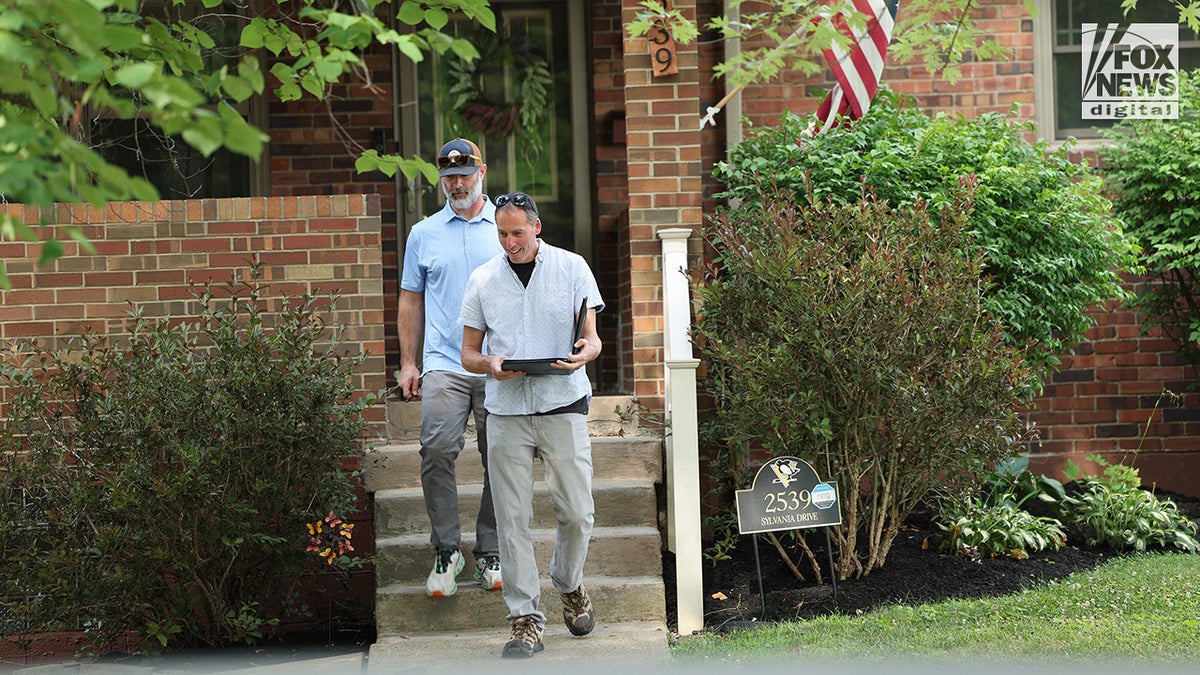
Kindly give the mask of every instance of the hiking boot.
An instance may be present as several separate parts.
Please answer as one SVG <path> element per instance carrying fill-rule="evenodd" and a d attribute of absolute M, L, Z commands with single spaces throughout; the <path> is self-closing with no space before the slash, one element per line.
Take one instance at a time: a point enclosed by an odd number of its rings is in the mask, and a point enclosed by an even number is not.
<path fill-rule="evenodd" d="M 563 616 L 566 627 L 575 636 L 585 636 L 593 630 L 595 623 L 595 613 L 591 602 L 583 586 L 581 584 L 574 592 L 560 594 L 563 604 Z"/>
<path fill-rule="evenodd" d="M 498 555 L 492 554 L 487 554 L 479 558 L 476 562 L 476 568 L 474 573 L 474 577 L 480 584 L 484 590 L 494 591 L 502 588 L 500 561 Z"/>
<path fill-rule="evenodd" d="M 543 629 L 536 621 L 533 615 L 524 615 L 512 620 L 512 637 L 505 645 L 502 651 L 502 658 L 528 658 L 543 650 L 544 646 L 542 641 Z"/>
<path fill-rule="evenodd" d="M 454 595 L 457 589 L 456 577 L 463 569 L 465 562 L 460 552 L 450 548 L 438 547 L 436 551 L 433 569 L 427 579 L 426 586 L 426 592 L 429 597 L 446 597 Z"/>

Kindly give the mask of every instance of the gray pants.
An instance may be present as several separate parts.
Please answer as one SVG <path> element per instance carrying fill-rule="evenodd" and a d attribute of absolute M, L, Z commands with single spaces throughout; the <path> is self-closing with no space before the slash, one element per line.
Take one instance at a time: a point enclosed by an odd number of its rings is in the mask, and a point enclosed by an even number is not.
<path fill-rule="evenodd" d="M 531 614 L 544 627 L 546 616 L 539 608 L 541 587 L 531 532 L 533 509 L 535 457 L 542 460 L 545 478 L 553 502 L 557 525 L 554 550 L 550 562 L 550 577 L 555 589 L 563 593 L 572 592 L 581 585 L 594 519 L 594 505 L 591 488 L 592 461 L 586 414 L 556 414 L 541 416 L 510 416 L 492 415 L 488 417 L 488 434 L 497 521 L 501 541 L 502 591 L 510 619 Z"/>
<path fill-rule="evenodd" d="M 474 412 L 478 446 L 484 471 L 484 484 L 475 531 L 474 553 L 476 558 L 486 554 L 497 554 L 499 550 L 489 476 L 486 427 L 487 414 L 484 405 L 485 378 L 467 376 L 447 371 L 428 371 L 421 379 L 421 479 L 426 507 L 431 525 L 431 543 L 436 547 L 461 548 L 461 531 L 455 462 L 465 443 L 464 434 L 470 413 Z"/>

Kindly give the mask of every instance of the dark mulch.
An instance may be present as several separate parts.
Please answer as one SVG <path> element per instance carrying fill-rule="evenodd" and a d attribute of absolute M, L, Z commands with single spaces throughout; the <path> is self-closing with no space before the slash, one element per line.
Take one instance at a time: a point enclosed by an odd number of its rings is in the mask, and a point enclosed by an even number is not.
<path fill-rule="evenodd" d="M 922 604 L 951 599 L 972 599 L 1008 595 L 1033 585 L 1056 581 L 1076 572 L 1090 570 L 1122 554 L 1109 548 L 1069 545 L 1060 550 L 1034 553 L 1027 559 L 1000 558 L 975 560 L 935 552 L 940 530 L 932 523 L 929 510 L 921 507 L 905 523 L 882 567 L 861 578 L 838 581 L 836 599 L 829 578 L 829 566 L 823 530 L 808 530 L 806 539 L 822 561 L 823 584 L 817 584 L 807 561 L 800 568 L 806 579 L 798 581 L 763 534 L 757 536 L 761 577 L 756 573 L 754 536 L 742 536 L 730 560 L 713 563 L 704 561 L 704 596 L 705 629 L 717 631 L 749 622 L 807 619 L 834 614 L 854 615 L 892 604 Z M 673 560 L 669 553 L 665 556 L 669 629 L 677 631 Z M 1200 499 L 1159 491 L 1160 498 L 1171 498 L 1190 519 L 1200 521 Z"/>

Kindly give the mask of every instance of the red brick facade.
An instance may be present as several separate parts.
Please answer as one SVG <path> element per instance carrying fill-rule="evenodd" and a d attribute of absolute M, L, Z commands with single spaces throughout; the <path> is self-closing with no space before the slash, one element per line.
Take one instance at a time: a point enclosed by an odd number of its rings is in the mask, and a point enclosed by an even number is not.
<path fill-rule="evenodd" d="M 1068 459 L 1094 470 L 1086 455 L 1099 451 L 1110 461 L 1131 461 L 1140 468 L 1144 479 L 1162 488 L 1192 495 L 1200 494 L 1200 396 L 1189 391 L 1196 374 L 1179 360 L 1167 339 L 1141 335 L 1141 317 L 1114 305 L 1094 310 L 1097 324 L 1074 356 L 1068 357 L 1028 414 L 1041 439 L 1029 447 L 1033 467 L 1060 474 Z M 973 10 L 980 27 L 1013 51 L 1006 61 L 966 63 L 958 81 L 952 85 L 915 64 L 894 64 L 885 69 L 883 81 L 894 90 L 912 95 L 924 110 L 972 116 L 987 112 L 1007 113 L 1016 104 L 1016 119 L 1033 121 L 1035 113 L 1034 23 L 1021 0 L 996 0 Z M 723 58 L 717 46 L 681 47 L 681 63 L 690 65 L 693 55 L 700 67 L 695 87 L 689 67 L 641 97 L 635 86 L 649 78 L 649 58 L 638 53 L 645 45 L 626 39 L 625 82 L 629 128 L 647 131 L 629 139 L 627 175 L 631 186 L 647 173 L 632 166 L 640 158 L 655 157 L 655 151 L 691 142 L 700 111 L 724 97 L 724 84 L 709 77 L 711 64 Z M 740 96 L 742 117 L 756 126 L 771 126 L 785 110 L 801 113 L 813 112 L 833 79 L 785 76 L 776 84 L 748 87 Z M 630 289 L 643 295 L 632 303 L 633 336 L 649 335 L 661 314 L 661 301 L 649 288 L 637 289 L 638 270 L 655 270 L 656 250 L 635 245 L 648 239 L 633 221 L 618 239 L 630 254 Z M 726 155 L 725 125 L 735 123 L 730 114 L 719 114 L 716 127 L 700 132 L 700 163 L 678 169 L 683 173 L 699 170 L 705 215 L 716 205 L 710 196 L 721 188 L 711 177 L 711 167 Z M 623 342 L 624 368 L 632 361 L 639 397 L 654 390 L 637 376 L 653 377 L 649 368 L 638 368 L 649 358 L 661 358 L 661 343 L 643 351 Z M 694 3 L 675 3 L 686 12 L 694 8 L 702 27 L 725 6 L 721 2 L 698 0 Z M 596 101 L 616 101 L 604 88 L 622 86 L 615 76 L 600 78 L 598 65 Z M 605 191 L 618 189 L 620 165 L 615 163 L 601 185 Z M 1164 403 L 1155 413 L 1155 404 L 1164 389 L 1183 395 L 1173 408 Z M 671 111 L 658 111 L 640 99 L 672 96 Z M 698 221 L 684 218 L 661 225 L 694 227 Z M 636 3 L 626 1 L 625 14 L 637 11 Z M 675 190 L 675 185 L 661 184 L 651 190 Z M 631 217 L 639 200 L 631 195 Z M 681 188 L 696 183 L 680 181 Z M 688 203 L 686 196 L 671 196 Z"/>
<path fill-rule="evenodd" d="M 244 274 L 253 255 L 258 254 L 269 296 L 340 293 L 341 299 L 332 320 L 350 327 L 345 334 L 351 348 L 371 354 L 357 376 L 356 388 L 363 392 L 383 389 L 383 298 L 381 281 L 379 197 L 369 195 L 344 195 L 328 197 L 265 198 L 115 203 L 101 209 L 75 204 L 46 209 L 9 204 L 0 207 L 28 223 L 47 223 L 37 232 L 66 241 L 63 258 L 38 267 L 39 246 L 22 242 L 0 243 L 12 288 L 0 291 L 0 343 L 23 337 L 54 341 L 78 335 L 86 325 L 100 334 L 123 334 L 129 321 L 127 313 L 134 305 L 147 317 L 195 315 L 192 284 L 222 283 Z M 75 223 L 96 248 L 98 255 L 81 255 L 76 244 L 57 226 Z M 379 407 L 368 412 L 373 436 L 383 435 L 384 411 Z"/>
<path fill-rule="evenodd" d="M 1039 438 L 1030 445 L 1031 465 L 1041 471 L 1060 475 L 1068 460 L 1093 472 L 1100 468 L 1086 458 L 1097 453 L 1109 462 L 1137 465 L 1144 480 L 1163 489 L 1191 495 L 1200 495 L 1200 395 L 1193 391 L 1197 371 L 1177 355 L 1171 342 L 1156 332 L 1142 335 L 1143 316 L 1113 304 L 1093 311 L 1097 324 L 1073 356 L 1065 359 L 1061 369 L 1052 377 L 1030 415 Z"/>

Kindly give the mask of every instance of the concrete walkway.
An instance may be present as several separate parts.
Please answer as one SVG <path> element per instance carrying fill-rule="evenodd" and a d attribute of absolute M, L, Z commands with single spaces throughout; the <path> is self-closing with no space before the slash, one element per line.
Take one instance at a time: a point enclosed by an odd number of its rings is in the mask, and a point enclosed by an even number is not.
<path fill-rule="evenodd" d="M 471 672 L 471 668 L 481 668 L 488 672 L 498 669 L 507 670 L 535 671 L 543 667 L 561 673 L 567 663 L 573 672 L 592 663 L 610 673 L 622 665 L 642 668 L 635 672 L 668 664 L 671 660 L 666 625 L 651 623 L 624 623 L 607 626 L 598 621 L 594 632 L 584 637 L 573 637 L 562 624 L 548 624 L 543 638 L 544 650 L 529 659 L 502 659 L 500 655 L 503 646 L 510 636 L 508 629 L 465 633 L 442 637 L 387 638 L 371 646 L 366 669 L 371 673 L 418 673 Z"/>
<path fill-rule="evenodd" d="M 666 625 L 655 623 L 622 623 L 607 626 L 599 621 L 593 633 L 584 637 L 574 637 L 560 624 L 547 626 L 544 638 L 545 650 L 529 659 L 501 659 L 500 652 L 509 635 L 508 629 L 410 638 L 388 637 L 366 649 L 335 655 L 322 654 L 320 650 L 313 650 L 312 655 L 282 658 L 243 652 L 195 652 L 152 659 L 94 663 L 70 661 L 23 667 L 0 664 L 0 673 L 19 673 L 23 675 L 77 673 L 125 673 L 133 675 L 156 673 L 200 673 L 253 672 L 259 674 L 297 675 L 302 674 L 343 675 L 398 673 L 456 673 L 509 671 L 527 674 L 544 668 L 549 672 L 561 673 L 568 667 L 574 673 L 592 670 L 612 675 L 613 668 L 628 667 L 633 672 L 660 670 L 671 662 Z"/>

